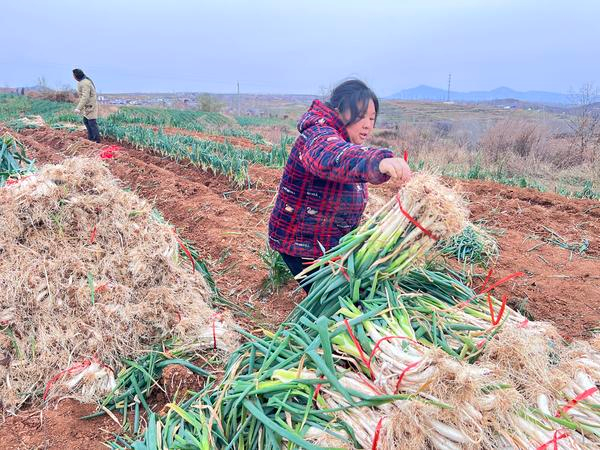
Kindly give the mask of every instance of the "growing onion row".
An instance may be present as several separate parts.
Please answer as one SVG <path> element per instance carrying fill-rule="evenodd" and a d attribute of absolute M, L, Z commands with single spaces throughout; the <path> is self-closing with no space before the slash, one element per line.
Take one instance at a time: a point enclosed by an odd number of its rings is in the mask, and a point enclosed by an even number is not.
<path fill-rule="evenodd" d="M 109 116 L 110 120 L 116 123 L 127 124 L 144 124 L 158 126 L 165 126 L 200 131 L 205 131 L 208 126 L 217 126 L 232 125 L 232 120 L 217 112 L 213 112 L 173 109 L 141 107 L 129 107 L 121 108 Z"/>
<path fill-rule="evenodd" d="M 269 167 L 282 167 L 288 155 L 284 138 L 280 145 L 275 145 L 270 153 L 257 149 L 248 149 L 235 147 L 228 143 L 220 143 L 196 138 L 191 136 L 166 134 L 160 130 L 156 131 L 146 127 L 133 125 L 122 125 L 111 120 L 99 121 L 99 127 L 102 135 L 111 137 L 120 142 L 127 142 L 139 148 L 153 149 L 166 156 L 179 160 L 189 161 L 198 166 L 203 170 L 210 170 L 217 174 L 223 174 L 240 187 L 247 186 L 250 182 L 248 174 L 248 167 L 252 164 L 259 164 Z"/>

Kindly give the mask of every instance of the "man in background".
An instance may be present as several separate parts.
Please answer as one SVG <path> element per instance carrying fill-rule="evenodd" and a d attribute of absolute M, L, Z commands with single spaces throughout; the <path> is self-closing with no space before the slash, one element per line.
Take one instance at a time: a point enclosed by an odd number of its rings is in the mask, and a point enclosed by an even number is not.
<path fill-rule="evenodd" d="M 97 123 L 98 112 L 98 108 L 96 90 L 95 86 L 92 80 L 84 74 L 83 70 L 75 68 L 77 69 L 73 69 L 73 75 L 78 84 L 77 88 L 79 99 L 77 106 L 74 110 L 76 114 L 81 114 L 83 117 L 83 122 L 87 130 L 89 140 L 99 143 L 100 141 L 100 136 Z"/>

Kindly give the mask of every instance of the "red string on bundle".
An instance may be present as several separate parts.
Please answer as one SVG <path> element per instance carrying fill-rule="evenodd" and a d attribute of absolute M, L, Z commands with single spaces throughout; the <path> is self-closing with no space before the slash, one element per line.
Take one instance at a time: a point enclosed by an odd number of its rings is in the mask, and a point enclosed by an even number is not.
<path fill-rule="evenodd" d="M 108 290 L 108 283 L 105 283 L 95 288 L 94 291 L 96 293 L 100 293 L 104 292 Z"/>
<path fill-rule="evenodd" d="M 378 350 L 380 350 L 381 343 L 395 339 L 399 339 L 408 341 L 412 343 L 419 344 L 418 342 L 410 338 L 403 336 L 387 336 L 378 340 L 375 344 L 369 358 L 368 363 L 368 367 L 370 368 L 372 360 Z"/>
<path fill-rule="evenodd" d="M 395 393 L 398 393 L 400 388 L 401 383 L 403 379 L 407 372 L 415 367 L 423 361 L 419 360 L 406 366 L 404 369 L 401 373 L 396 384 L 395 391 Z"/>
<path fill-rule="evenodd" d="M 577 405 L 577 403 L 583 400 L 597 392 L 598 388 L 594 386 L 588 389 L 577 396 L 556 412 L 555 417 L 560 417 L 564 413 L 568 412 L 571 409 Z"/>
<path fill-rule="evenodd" d="M 313 400 L 317 401 L 316 400 L 320 391 L 322 384 L 320 384 L 320 383 L 316 385 L 314 394 L 313 395 Z M 325 377 L 322 375 L 319 377 L 322 379 Z"/>
<path fill-rule="evenodd" d="M 489 309 L 490 309 L 490 313 L 492 325 L 495 326 L 499 324 L 501 320 L 505 310 L 508 298 L 505 294 L 502 298 L 502 303 L 499 312 L 498 317 L 495 317 L 492 299 L 490 294 L 488 292 L 487 296 Z"/>
<path fill-rule="evenodd" d="M 342 263 L 338 263 L 337 261 L 341 259 L 341 256 L 336 256 L 328 261 L 328 263 L 336 266 L 339 267 L 342 274 L 347 281 L 350 282 L 350 278 L 345 268 Z"/>
<path fill-rule="evenodd" d="M 378 444 L 379 439 L 382 426 L 383 417 L 381 418 L 380 418 L 376 427 L 373 441 L 371 450 L 377 450 Z"/>
<path fill-rule="evenodd" d="M 348 319 L 344 319 L 344 323 L 350 336 L 359 352 L 361 359 L 365 365 L 368 369 L 371 377 L 373 380 L 374 376 L 372 369 L 371 369 L 369 360 L 367 360 L 366 356 L 359 342 L 355 336 L 349 323 Z"/>
<path fill-rule="evenodd" d="M 184 252 L 191 262 L 193 270 L 194 273 L 195 271 L 195 262 L 192 256 L 190 251 L 187 248 L 183 242 L 178 236 L 174 228 L 172 231 L 178 243 L 181 247 Z"/>
<path fill-rule="evenodd" d="M 563 432 L 560 436 L 559 433 L 563 430 L 556 430 L 552 439 L 549 441 L 536 448 L 536 450 L 545 450 L 551 445 L 553 445 L 553 450 L 558 450 L 558 441 L 565 438 L 570 436 L 570 434 L 566 432 Z"/>
<path fill-rule="evenodd" d="M 92 361 L 87 359 L 80 363 L 76 363 L 64 370 L 55 375 L 47 384 L 44 391 L 43 396 L 43 400 L 45 400 L 49 392 L 52 387 L 62 376 L 74 373 L 80 372 L 86 368 L 90 366 Z"/>
<path fill-rule="evenodd" d="M 426 235 L 432 239 L 436 241 L 440 239 L 431 232 L 424 227 L 415 219 L 402 207 L 400 199 L 399 192 L 396 196 L 397 203 L 402 214 L 414 225 L 419 229 Z"/>
<path fill-rule="evenodd" d="M 456 307 L 461 308 L 465 307 L 472 301 L 480 295 L 486 294 L 496 288 L 510 280 L 514 278 L 526 275 L 522 272 L 516 272 L 503 278 L 497 282 L 488 287 L 484 287 L 479 294 L 476 294 L 467 300 L 463 302 L 457 304 Z"/>

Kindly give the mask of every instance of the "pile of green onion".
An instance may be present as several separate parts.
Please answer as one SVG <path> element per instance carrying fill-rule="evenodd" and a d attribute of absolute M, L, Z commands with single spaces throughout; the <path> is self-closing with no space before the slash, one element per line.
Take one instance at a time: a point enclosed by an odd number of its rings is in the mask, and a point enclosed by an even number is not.
<path fill-rule="evenodd" d="M 426 255 L 431 256 L 437 239 L 445 239 L 461 231 L 467 216 L 460 200 L 432 176 L 418 174 L 397 196 L 301 275 L 313 283 L 310 293 L 275 333 L 264 332 L 262 338 L 245 332 L 247 340 L 229 359 L 224 378 L 180 405 L 173 404 L 165 417 L 152 417 L 146 433 L 137 440 L 112 441 L 111 448 L 160 449 L 370 449 L 389 450 L 402 448 L 469 449 L 579 449 L 600 447 L 600 396 L 596 384 L 600 377 L 600 351 L 589 344 L 567 345 L 544 323 L 531 322 L 490 294 L 497 285 L 517 278 L 518 273 L 493 283 L 488 280 L 476 292 L 452 272 L 428 267 Z"/>

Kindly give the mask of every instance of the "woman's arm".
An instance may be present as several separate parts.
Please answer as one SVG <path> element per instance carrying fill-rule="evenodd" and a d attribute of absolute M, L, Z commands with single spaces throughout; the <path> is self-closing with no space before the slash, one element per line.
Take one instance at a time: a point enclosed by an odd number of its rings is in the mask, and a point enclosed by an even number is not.
<path fill-rule="evenodd" d="M 386 158 L 392 158 L 393 154 L 391 150 L 380 148 L 371 148 L 349 143 L 340 137 L 336 130 L 331 127 L 315 127 L 304 132 L 304 136 L 306 140 L 305 149 L 300 155 L 303 166 L 311 173 L 316 176 L 342 183 L 351 183 L 366 182 L 377 184 L 387 181 L 390 177 L 379 170 L 380 162 Z"/>

